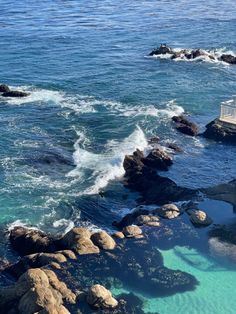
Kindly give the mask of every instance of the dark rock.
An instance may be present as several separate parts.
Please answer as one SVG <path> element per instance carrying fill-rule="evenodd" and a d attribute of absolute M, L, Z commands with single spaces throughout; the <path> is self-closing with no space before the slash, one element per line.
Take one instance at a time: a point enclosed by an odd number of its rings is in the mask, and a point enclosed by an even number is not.
<path fill-rule="evenodd" d="M 222 54 L 220 58 L 220 60 L 225 62 L 229 64 L 236 64 L 236 57 L 229 54 Z"/>
<path fill-rule="evenodd" d="M 143 153 L 139 151 L 135 151 L 132 155 L 126 156 L 123 164 L 125 171 L 125 175 L 124 182 L 125 186 L 133 190 L 140 192 L 145 203 L 154 204 L 164 204 L 171 201 L 175 202 L 184 199 L 188 199 L 189 197 L 193 197 L 197 192 L 186 188 L 178 187 L 175 182 L 168 178 L 158 175 L 154 169 L 149 167 L 145 163 L 145 159 Z"/>
<path fill-rule="evenodd" d="M 4 97 L 15 97 L 17 98 L 29 96 L 30 94 L 26 92 L 18 91 L 7 91 L 9 92 L 5 92 L 1 95 Z"/>
<path fill-rule="evenodd" d="M 166 145 L 168 146 L 167 147 L 174 151 L 178 153 L 182 153 L 183 151 L 183 149 L 174 143 L 170 143 Z"/>
<path fill-rule="evenodd" d="M 10 88 L 6 85 L 5 84 L 1 84 L 0 87 L 0 93 L 5 93 L 10 92 Z"/>
<path fill-rule="evenodd" d="M 146 166 L 154 168 L 158 170 L 167 171 L 168 169 L 173 163 L 172 159 L 167 153 L 160 149 L 155 149 L 151 151 L 146 158 L 143 158 L 143 162 Z"/>
<path fill-rule="evenodd" d="M 148 143 L 151 144 L 156 144 L 160 142 L 160 138 L 157 136 L 153 137 L 152 137 L 148 139 Z"/>
<path fill-rule="evenodd" d="M 175 124 L 176 129 L 182 133 L 192 136 L 196 136 L 198 133 L 198 128 L 196 124 L 190 121 L 185 117 L 181 115 L 182 116 L 176 116 L 172 117 L 172 121 L 174 121 L 176 125 Z"/>
<path fill-rule="evenodd" d="M 14 249 L 20 253 L 21 255 L 25 255 L 33 253 L 44 252 L 51 252 L 55 250 L 55 247 L 53 242 L 53 238 L 52 238 L 40 230 L 30 229 L 19 226 L 20 227 L 16 227 L 10 231 L 10 241 Z"/>
<path fill-rule="evenodd" d="M 203 134 L 204 137 L 218 141 L 226 142 L 232 144 L 236 144 L 236 125 L 221 121 L 222 120 L 216 119 L 215 120 L 206 125 L 206 129 L 204 133 Z"/>
<path fill-rule="evenodd" d="M 160 46 L 160 47 L 153 50 L 149 55 L 150 56 L 156 55 L 167 54 L 173 54 L 173 53 L 172 49 L 167 46 L 168 45 L 163 44 L 161 45 Z"/>

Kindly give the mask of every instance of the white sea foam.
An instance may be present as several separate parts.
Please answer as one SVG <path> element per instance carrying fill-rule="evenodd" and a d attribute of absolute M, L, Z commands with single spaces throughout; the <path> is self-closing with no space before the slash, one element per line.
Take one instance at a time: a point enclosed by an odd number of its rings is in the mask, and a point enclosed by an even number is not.
<path fill-rule="evenodd" d="M 208 50 L 202 49 L 200 50 L 205 54 L 200 56 L 193 59 L 187 59 L 184 54 L 182 54 L 178 57 L 172 60 L 175 61 L 184 61 L 191 62 L 200 61 L 204 62 L 221 64 L 227 66 L 229 66 L 229 64 L 223 61 L 220 61 L 219 58 L 224 54 L 229 54 L 236 57 L 236 53 L 232 51 L 225 48 L 221 48 L 217 49 L 212 49 Z M 171 59 L 173 55 L 168 53 L 166 54 L 154 55 L 151 57 L 162 59 Z M 177 53 L 184 49 L 182 48 L 176 48 L 172 49 L 175 53 Z M 191 53 L 191 49 L 185 49 L 187 52 Z"/>
<path fill-rule="evenodd" d="M 60 219 L 58 220 L 53 222 L 53 227 L 56 228 L 63 228 L 64 230 L 64 234 L 71 230 L 74 226 L 74 222 L 70 220 L 64 219 Z"/>
<path fill-rule="evenodd" d="M 123 163 L 124 158 L 126 154 L 130 154 L 137 149 L 144 150 L 148 145 L 147 140 L 144 133 L 141 128 L 137 126 L 136 130 L 121 142 L 117 143 L 113 141 L 107 143 L 108 151 L 102 154 L 96 154 L 88 151 L 82 148 L 80 144 L 80 139 L 76 142 L 75 147 L 75 151 L 73 156 L 76 164 L 76 168 L 67 175 L 73 177 L 83 175 L 83 171 L 87 169 L 92 169 L 92 178 L 94 179 L 94 183 L 92 186 L 85 190 L 83 194 L 97 194 L 99 190 L 105 187 L 110 181 L 120 177 L 124 174 Z"/>

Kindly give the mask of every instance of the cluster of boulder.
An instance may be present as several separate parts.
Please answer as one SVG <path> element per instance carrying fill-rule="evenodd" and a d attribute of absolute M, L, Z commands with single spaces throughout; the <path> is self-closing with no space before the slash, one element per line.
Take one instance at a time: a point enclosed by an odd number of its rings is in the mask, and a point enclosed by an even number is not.
<path fill-rule="evenodd" d="M 142 195 L 142 199 L 144 203 L 159 204 L 163 204 L 170 201 L 178 201 L 182 199 L 187 199 L 192 197 L 195 195 L 196 191 L 182 187 L 177 186 L 175 182 L 167 177 L 161 176 L 156 171 L 167 171 L 173 162 L 172 158 L 161 148 L 154 148 L 146 157 L 143 152 L 137 149 L 132 155 L 127 155 L 124 160 L 123 165 L 125 171 L 124 182 L 125 186 L 132 190 L 138 191 Z"/>
<path fill-rule="evenodd" d="M 30 94 L 26 92 L 16 90 L 12 90 L 5 84 L 1 84 L 0 87 L 0 93 L 2 97 L 15 97 L 19 98 L 29 96 Z"/>
<path fill-rule="evenodd" d="M 214 54 L 209 51 L 200 49 L 188 49 L 176 50 L 171 48 L 164 44 L 163 43 L 160 47 L 153 49 L 149 54 L 149 56 L 170 55 L 170 58 L 173 59 L 181 58 L 182 59 L 192 60 L 197 58 L 206 57 L 211 58 L 209 59 L 215 60 L 222 61 L 229 64 L 236 64 L 236 58 L 234 55 L 228 54 L 222 54 L 218 56 Z"/>

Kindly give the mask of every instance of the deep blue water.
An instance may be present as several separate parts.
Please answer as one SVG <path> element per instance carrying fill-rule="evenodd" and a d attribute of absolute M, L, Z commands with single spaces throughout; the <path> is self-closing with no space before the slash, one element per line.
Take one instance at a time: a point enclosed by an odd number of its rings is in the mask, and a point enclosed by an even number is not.
<path fill-rule="evenodd" d="M 163 141 L 177 142 L 186 152 L 176 157 L 175 163 L 168 175 L 178 183 L 190 187 L 211 186 L 215 184 L 228 181 L 236 176 L 236 148 L 200 139 L 192 139 L 176 133 L 170 122 L 171 116 L 186 111 L 204 130 L 204 125 L 219 115 L 219 105 L 221 101 L 231 99 L 236 93 L 236 67 L 206 62 L 176 62 L 146 57 L 153 47 L 166 43 L 172 47 L 214 49 L 236 52 L 236 2 L 232 0 L 222 1 L 211 0 L 173 1 L 89 1 L 11 1 L 7 0 L 1 3 L 0 28 L 0 82 L 31 92 L 31 96 L 24 100 L 0 99 L 0 225 L 2 232 L 11 225 L 21 223 L 32 224 L 44 230 L 54 232 L 63 231 L 74 224 L 82 224 L 110 229 L 113 220 L 135 205 L 134 197 L 115 179 L 123 175 L 122 162 L 125 154 L 133 152 L 137 148 L 146 149 L 148 136 L 159 135 Z M 107 197 L 101 198 L 97 192 L 108 189 Z M 1 249 L 4 255 L 10 255 L 3 243 Z"/>

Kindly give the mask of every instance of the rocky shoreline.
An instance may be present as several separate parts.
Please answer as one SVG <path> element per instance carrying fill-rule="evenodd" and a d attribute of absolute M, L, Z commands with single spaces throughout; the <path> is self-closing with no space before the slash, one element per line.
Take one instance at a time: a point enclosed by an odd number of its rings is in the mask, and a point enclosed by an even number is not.
<path fill-rule="evenodd" d="M 137 149 L 133 154 L 125 156 L 123 164 L 125 174 L 122 182 L 126 188 L 139 193 L 138 205 L 134 210 L 126 215 L 119 221 L 114 221 L 113 225 L 117 230 L 112 235 L 104 230 L 93 232 L 87 228 L 75 227 L 66 233 L 53 236 L 36 229 L 17 226 L 11 230 L 8 235 L 11 246 L 17 253 L 19 258 L 17 262 L 12 264 L 1 260 L 0 269 L 1 275 L 7 278 L 8 285 L 0 287 L 0 313 L 18 314 L 49 313 L 53 314 L 78 313 L 129 313 L 138 314 L 144 313 L 142 307 L 142 300 L 131 294 L 124 294 L 114 297 L 110 290 L 114 282 L 119 285 L 123 285 L 151 296 L 167 296 L 178 293 L 194 290 L 199 283 L 195 277 L 186 272 L 166 268 L 160 250 L 172 248 L 176 245 L 200 248 L 217 256 L 223 255 L 235 263 L 236 259 L 236 235 L 234 226 L 228 226 L 214 225 L 214 221 L 205 210 L 198 208 L 198 201 L 201 193 L 210 198 L 223 200 L 232 204 L 236 207 L 236 187 L 235 180 L 229 183 L 206 189 L 191 189 L 179 186 L 172 180 L 159 173 L 163 171 L 167 172 L 174 162 L 172 155 L 159 145 L 159 137 L 154 137 L 149 140 L 151 148 L 147 153 Z M 206 131 L 200 135 L 198 126 L 184 115 L 171 118 L 176 129 L 187 136 L 203 136 L 212 140 L 235 144 L 236 129 L 230 125 L 222 123 L 218 118 L 206 126 Z M 10 91 L 6 85 L 0 85 L 0 91 L 3 97 L 26 97 L 27 93 L 15 91 Z M 174 145 L 166 145 L 176 154 L 182 152 L 182 148 Z M 153 209 L 148 209 L 145 205 L 155 205 Z M 208 241 L 206 241 L 206 232 L 208 232 Z M 208 231 L 201 232 L 203 228 Z"/>

